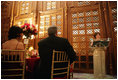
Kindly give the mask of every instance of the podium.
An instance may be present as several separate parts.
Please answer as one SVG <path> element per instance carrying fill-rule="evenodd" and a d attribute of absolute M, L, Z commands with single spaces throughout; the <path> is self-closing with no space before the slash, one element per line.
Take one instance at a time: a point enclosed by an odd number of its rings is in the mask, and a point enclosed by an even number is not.
<path fill-rule="evenodd" d="M 93 45 L 91 46 L 93 50 L 93 62 L 94 74 L 94 78 L 98 79 L 102 79 L 105 78 L 106 73 L 105 62 L 105 50 L 107 49 L 109 42 L 108 40 L 104 40 L 102 41 L 93 41 Z"/>

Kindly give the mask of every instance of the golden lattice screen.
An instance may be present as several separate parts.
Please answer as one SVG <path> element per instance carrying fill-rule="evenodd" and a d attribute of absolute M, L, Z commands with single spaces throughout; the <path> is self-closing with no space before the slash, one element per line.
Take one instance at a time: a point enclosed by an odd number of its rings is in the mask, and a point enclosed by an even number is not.
<path fill-rule="evenodd" d="M 41 15 L 40 17 L 40 21 L 39 34 L 39 38 L 44 38 L 48 36 L 48 32 L 47 31 L 48 27 L 52 26 L 53 25 L 57 26 L 58 30 L 57 34 L 58 34 L 59 37 L 63 37 L 63 15 L 61 14 L 50 14 L 48 15 Z"/>
<path fill-rule="evenodd" d="M 47 1 L 47 2 L 46 6 L 48 7 L 46 7 L 48 11 L 49 10 L 56 9 L 56 1 Z"/>
<path fill-rule="evenodd" d="M 80 68 L 84 69 L 82 68 L 87 69 L 91 69 L 93 68 L 92 59 L 92 55 L 93 55 L 90 48 L 90 40 L 94 39 L 93 38 L 93 34 L 96 32 L 101 32 L 100 19 L 99 14 L 100 16 L 99 8 L 94 8 L 82 10 L 78 10 L 80 9 L 76 10 L 75 8 L 75 11 L 73 7 L 72 9 L 71 16 L 71 21 L 72 25 L 71 23 L 72 31 L 72 44 L 74 49 L 78 56 L 79 60 L 79 62 L 75 63 L 75 68 L 82 69 Z"/>
<path fill-rule="evenodd" d="M 31 9 L 31 5 L 30 1 L 20 1 L 19 4 L 19 11 L 20 9 L 19 13 L 22 14 L 30 13 Z"/>
<path fill-rule="evenodd" d="M 92 4 L 91 3 L 91 1 L 78 1 L 78 6 L 84 6 Z"/>

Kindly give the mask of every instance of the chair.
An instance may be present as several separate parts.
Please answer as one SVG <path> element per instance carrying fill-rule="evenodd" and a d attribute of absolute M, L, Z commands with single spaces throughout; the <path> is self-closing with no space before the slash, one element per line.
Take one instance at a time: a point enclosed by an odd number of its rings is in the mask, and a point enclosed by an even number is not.
<path fill-rule="evenodd" d="M 75 60 L 70 66 L 70 79 L 73 79 L 73 72 Z"/>
<path fill-rule="evenodd" d="M 65 78 L 69 79 L 70 74 L 69 76 L 70 61 L 67 54 L 63 51 L 57 51 L 53 50 L 52 60 L 52 64 L 51 75 L 51 79 L 56 79 L 54 78 L 58 79 L 62 79 Z M 64 76 L 63 77 L 63 75 L 64 75 Z M 56 76 L 58 77 L 55 77 Z M 62 76 L 62 77 L 61 78 L 61 76 Z"/>
<path fill-rule="evenodd" d="M 2 52 L 1 55 L 1 78 L 4 79 L 16 79 L 23 78 L 24 79 L 25 65 L 25 50 L 8 50 L 2 49 L 1 52 Z"/>

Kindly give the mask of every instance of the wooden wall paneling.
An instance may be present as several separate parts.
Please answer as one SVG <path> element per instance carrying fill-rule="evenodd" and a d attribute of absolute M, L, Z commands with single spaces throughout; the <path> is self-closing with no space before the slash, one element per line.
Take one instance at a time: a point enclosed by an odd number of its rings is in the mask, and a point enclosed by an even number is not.
<path fill-rule="evenodd" d="M 103 17 L 105 21 L 104 20 L 105 26 L 105 31 L 104 32 L 106 33 L 106 37 L 104 33 L 104 36 L 105 38 L 109 37 L 113 39 L 112 36 L 112 32 L 110 28 L 111 26 L 110 21 L 111 23 L 109 16 L 110 16 L 109 12 L 110 14 L 109 9 L 108 2 L 102 2 L 103 9 L 101 10 L 104 10 L 104 15 L 101 17 Z M 106 57 L 106 64 L 107 62 L 106 67 L 107 73 L 112 74 L 113 74 L 113 68 L 112 59 L 112 55 L 114 51 L 113 50 L 113 42 L 112 40 L 107 50 Z M 104 29 L 104 28 L 103 27 L 103 29 Z"/>
<path fill-rule="evenodd" d="M 38 39 L 39 41 L 39 36 L 40 24 L 40 11 L 38 11 L 38 17 L 37 21 L 38 27 Z"/>
<path fill-rule="evenodd" d="M 18 15 L 20 15 L 21 11 L 21 9 L 23 1 L 18 1 L 18 6 L 19 4 L 18 9 Z"/>
<path fill-rule="evenodd" d="M 78 1 L 73 1 L 73 5 L 74 7 L 78 7 Z"/>
<path fill-rule="evenodd" d="M 17 11 L 17 15 L 15 16 L 18 16 L 20 12 L 20 1 L 18 1 L 16 6 L 19 6 L 17 7 L 16 7 L 14 11 Z"/>
<path fill-rule="evenodd" d="M 11 16 L 12 12 L 11 14 L 13 3 L 13 1 L 8 1 L 9 4 L 8 7 L 9 5 L 8 9 L 8 13 L 7 13 L 10 18 Z"/>
<path fill-rule="evenodd" d="M 106 24 L 105 19 L 106 15 L 103 13 L 106 13 L 106 2 L 100 2 L 100 14 L 101 24 L 103 32 L 104 33 L 100 35 L 102 35 L 102 37 L 106 38 L 108 33 L 106 32 L 108 32 L 106 26 L 107 22 Z"/>
<path fill-rule="evenodd" d="M 38 12 L 39 14 L 38 10 L 39 12 L 38 7 L 43 5 L 38 5 L 43 2 L 39 1 L 36 1 L 35 6 L 36 4 L 36 8 L 35 11 L 36 9 L 35 13 L 36 11 L 35 18 L 35 25 L 37 29 L 37 32 L 39 28 L 37 27 L 39 27 L 38 22 Z M 38 32 L 36 36 L 35 34 L 34 46 L 34 48 L 38 50 Z"/>
<path fill-rule="evenodd" d="M 64 31 L 63 35 L 65 36 L 62 37 L 67 38 L 68 38 L 68 29 L 67 31 L 68 27 L 67 23 L 68 24 L 67 22 L 68 18 L 67 19 L 68 14 L 67 10 L 68 11 L 66 6 L 63 10 L 63 16 L 64 14 L 63 21 L 63 27 L 64 25 L 63 29 L 64 27 L 63 33 Z M 66 4 L 66 3 L 65 2 L 65 4 Z"/>
<path fill-rule="evenodd" d="M 8 32 L 10 27 L 11 21 L 12 9 L 13 1 L 2 1 L 1 4 L 1 36 L 2 34 L 1 39 L 1 43 L 2 43 L 8 40 Z"/>
<path fill-rule="evenodd" d="M 100 34 L 105 38 L 107 38 L 109 36 L 110 38 L 110 33 L 108 28 L 109 24 L 107 17 L 108 14 L 107 9 L 107 4 L 106 6 L 107 2 L 100 2 L 100 9 L 101 13 L 100 11 L 101 15 L 101 17 L 103 28 L 102 26 L 103 34 Z M 106 73 L 109 74 L 110 74 L 110 55 L 109 46 L 108 49 L 106 51 L 106 56 L 105 54 L 106 58 Z"/>
<path fill-rule="evenodd" d="M 13 16 L 12 25 L 14 25 L 15 21 L 14 22 L 15 16 L 18 16 L 19 12 L 19 1 L 14 1 L 14 5 L 13 12 Z"/>
<path fill-rule="evenodd" d="M 60 8 L 65 8 L 66 6 L 65 5 L 66 1 L 60 1 Z"/>
<path fill-rule="evenodd" d="M 62 23 L 63 27 L 63 31 L 62 29 L 63 35 L 64 36 L 62 37 L 67 38 L 67 12 L 66 3 L 67 2 L 63 1 L 63 5 L 66 7 L 61 9 L 64 9 L 62 10 L 62 14 L 63 20 L 62 18 L 63 21 L 63 25 Z M 60 1 L 60 6 L 61 8 L 61 4 L 62 4 Z M 59 8 L 58 7 L 58 9 L 59 9 Z"/>
<path fill-rule="evenodd" d="M 112 54 L 114 53 L 113 48 L 114 48 L 113 45 L 114 47 L 113 42 L 111 39 L 109 47 L 107 48 L 106 55 L 106 70 L 108 74 L 112 74 L 113 76 L 113 68 L 114 70 L 113 63 L 113 59 Z M 111 20 L 110 22 L 111 19 L 109 18 L 110 14 L 109 10 L 108 1 L 102 3 L 106 4 L 105 5 L 104 9 L 104 13 L 105 17 L 104 16 L 105 22 L 104 21 L 106 30 L 104 31 L 106 34 L 106 36 L 104 35 L 105 38 L 109 38 L 108 37 L 113 39 L 112 34 L 113 29 L 112 31 L 110 27 L 111 27 L 111 22 L 110 24 Z M 104 5 L 103 4 L 103 6 L 104 6 Z"/>
<path fill-rule="evenodd" d="M 105 11 L 101 9 L 101 3 L 99 3 L 99 10 L 98 8 L 99 12 L 99 19 L 100 17 L 99 21 L 100 20 L 99 24 L 100 22 L 101 33 L 101 37 L 103 38 L 107 37 L 103 35 L 105 35 L 105 25 L 103 23 L 103 17 L 102 12 Z"/>
<path fill-rule="evenodd" d="M 36 7 L 37 6 L 32 4 L 36 4 L 34 2 L 36 1 L 26 1 L 29 2 L 29 8 L 28 13 L 32 13 L 35 12 Z"/>
<path fill-rule="evenodd" d="M 70 3 L 70 1 L 67 1 L 67 6 L 69 9 L 69 5 L 73 4 L 71 3 L 73 2 Z"/>
<path fill-rule="evenodd" d="M 37 26 L 37 20 L 38 16 L 37 18 L 38 12 L 38 4 L 37 6 L 38 2 L 39 1 L 32 1 L 32 6 L 31 4 L 32 9 L 31 13 L 35 14 L 33 16 L 33 20 L 32 20 L 34 25 Z M 34 48 L 35 50 L 36 48 L 37 42 L 36 44 L 37 40 L 36 37 L 38 36 L 35 36 L 35 40 L 34 38 L 32 43 L 34 44 L 32 44 Z"/>
<path fill-rule="evenodd" d="M 20 11 L 21 3 L 20 5 L 21 1 L 18 1 L 18 10 L 17 15 L 20 15 Z"/>
<path fill-rule="evenodd" d="M 107 39 L 108 37 L 113 39 L 112 34 L 112 32 L 110 28 L 111 26 L 110 20 L 109 15 L 110 17 L 109 10 L 108 2 L 106 2 L 106 12 L 105 16 L 106 14 L 105 20 L 106 18 L 106 26 L 107 30 L 106 28 L 107 34 Z M 109 67 L 110 69 L 109 70 L 111 71 L 108 73 L 113 75 L 113 62 L 112 64 L 113 60 L 112 55 L 114 53 L 113 48 L 114 48 L 113 45 L 113 41 L 112 39 L 108 48 L 109 58 L 108 57 L 109 63 Z"/>
<path fill-rule="evenodd" d="M 112 50 L 111 55 L 111 59 L 110 59 L 112 64 L 110 68 L 111 68 L 112 71 L 113 69 L 113 75 L 117 75 L 117 29 L 115 31 L 115 28 L 117 28 L 117 5 L 117 1 L 109 1 L 108 4 L 109 16 L 108 16 L 110 23 L 110 28 L 109 26 L 110 29 L 112 41 L 111 39 L 111 52 Z"/>
<path fill-rule="evenodd" d="M 40 41 L 39 38 L 39 34 L 40 22 L 40 14 L 39 5 L 38 8 L 38 12 L 37 17 L 38 15 L 37 20 L 38 30 L 36 38 L 36 45 L 37 43 L 36 48 L 38 51 L 38 42 Z M 43 3 L 42 1 L 39 2 L 38 0 L 38 5 Z M 42 5 L 40 5 L 40 6 L 41 6 Z"/>
<path fill-rule="evenodd" d="M 18 1 L 14 1 L 14 7 L 13 12 L 13 16 L 18 16 L 19 5 Z"/>
<path fill-rule="evenodd" d="M 114 49 L 113 51 L 114 47 L 112 46 L 114 46 L 113 42 L 114 44 L 113 39 L 112 30 L 111 32 L 112 28 L 111 30 L 112 23 L 111 22 L 113 21 L 109 20 L 108 19 L 109 19 L 113 16 L 108 13 L 112 12 L 110 10 L 109 8 L 110 4 L 109 6 L 107 1 L 107 12 L 106 16 L 107 14 L 107 20 L 106 20 L 108 24 L 107 26 L 108 30 L 108 37 L 112 38 L 112 39 L 109 46 L 109 52 L 110 56 L 109 54 L 110 65 L 109 63 L 110 69 L 110 74 L 114 75 L 113 74 L 113 59 Z M 108 16 L 108 14 L 110 16 L 109 18 Z"/>
<path fill-rule="evenodd" d="M 47 9 L 47 2 L 45 1 L 43 1 L 43 11 L 46 11 Z"/>
<path fill-rule="evenodd" d="M 70 17 L 71 15 L 71 11 L 70 10 L 72 9 L 68 8 L 68 13 L 67 17 L 68 21 L 67 25 L 68 27 L 68 33 L 67 31 L 68 35 L 68 39 L 71 45 L 72 45 L 72 27 L 71 29 L 72 20 L 71 22 L 72 18 Z"/>
<path fill-rule="evenodd" d="M 38 11 L 43 11 L 43 2 L 45 1 L 37 1 Z"/>
<path fill-rule="evenodd" d="M 19 1 L 15 1 L 14 8 L 14 16 L 18 16 L 18 15 L 20 11 L 19 7 L 20 9 L 19 5 Z"/>
<path fill-rule="evenodd" d="M 11 16 L 11 20 L 10 23 L 11 21 L 10 26 L 14 25 L 13 24 L 14 12 L 15 1 L 13 1 L 12 8 Z"/>
<path fill-rule="evenodd" d="M 37 1 L 30 1 L 31 3 L 31 13 L 36 13 L 36 8 L 37 10 L 36 6 L 37 8 Z"/>
<path fill-rule="evenodd" d="M 56 1 L 56 9 L 58 9 L 62 6 L 59 4 L 62 2 L 60 1 Z"/>

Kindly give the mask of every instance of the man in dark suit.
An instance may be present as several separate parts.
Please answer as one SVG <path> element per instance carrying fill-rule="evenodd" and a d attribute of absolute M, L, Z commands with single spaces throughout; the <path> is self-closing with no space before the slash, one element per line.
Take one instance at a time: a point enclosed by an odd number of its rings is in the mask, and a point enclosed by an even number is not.
<path fill-rule="evenodd" d="M 51 70 L 52 56 L 53 50 L 61 51 L 65 51 L 68 55 L 70 59 L 70 61 L 71 63 L 76 60 L 77 60 L 76 55 L 76 54 L 73 49 L 71 45 L 70 44 L 67 39 L 58 37 L 56 36 L 57 34 L 57 27 L 55 26 L 50 27 L 48 29 L 48 33 L 49 37 L 46 37 L 48 38 L 42 40 L 38 43 L 40 59 L 40 62 L 36 70 L 35 71 L 34 78 L 41 79 L 50 79 L 51 77 Z"/>

